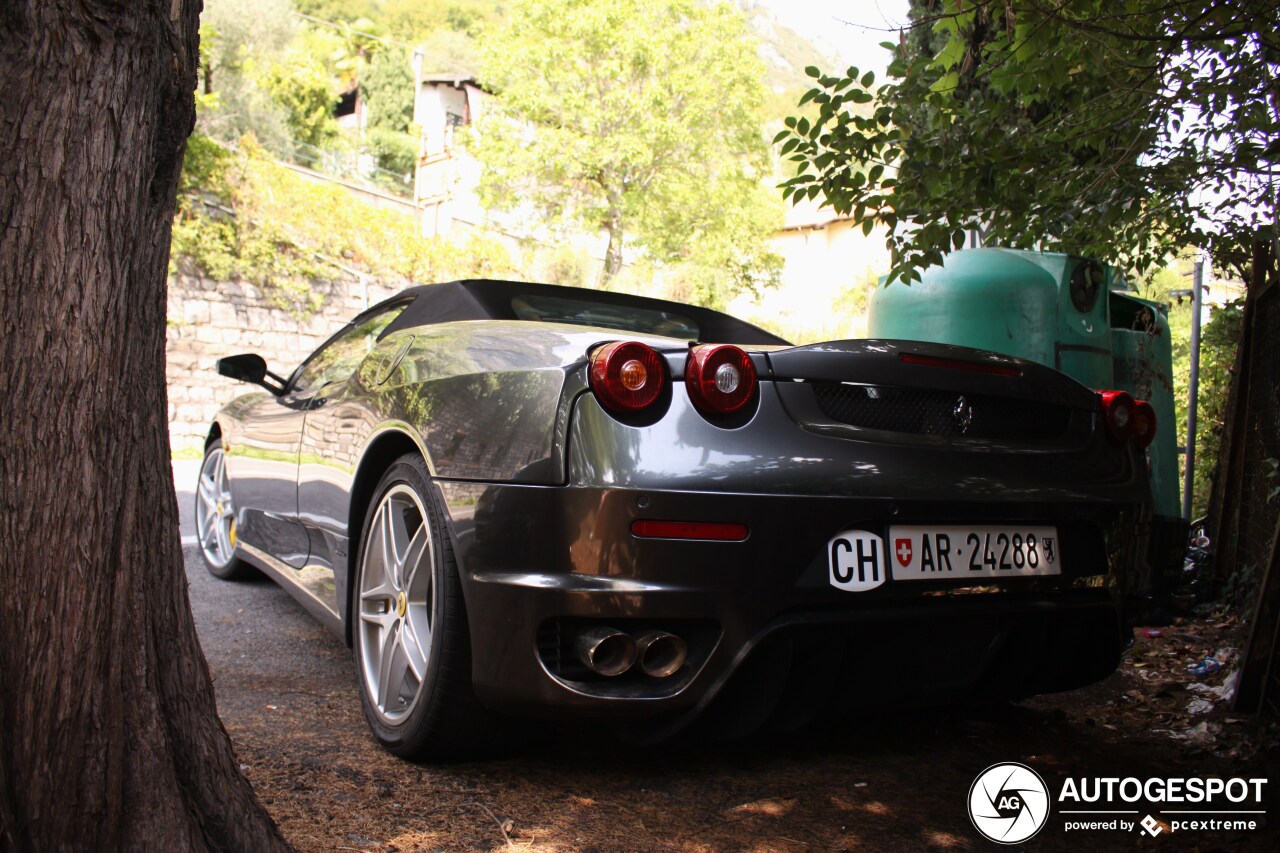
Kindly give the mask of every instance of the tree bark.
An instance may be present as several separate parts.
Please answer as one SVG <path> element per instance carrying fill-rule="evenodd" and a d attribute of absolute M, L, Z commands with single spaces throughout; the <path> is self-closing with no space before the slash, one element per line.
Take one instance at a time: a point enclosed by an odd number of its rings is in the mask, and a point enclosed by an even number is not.
<path fill-rule="evenodd" d="M 200 0 L 6 0 L 0 6 L 0 218 L 0 592 L 0 850 L 288 850 L 242 775 L 216 711 L 208 668 L 198 644 L 186 591 L 169 459 L 164 375 L 167 262 L 178 172 L 193 119 Z"/>
<path fill-rule="evenodd" d="M 608 239 L 601 281 L 602 288 L 608 290 L 612 281 L 621 270 L 623 265 L 623 234 L 622 211 L 616 206 L 611 206 L 604 225 Z"/>

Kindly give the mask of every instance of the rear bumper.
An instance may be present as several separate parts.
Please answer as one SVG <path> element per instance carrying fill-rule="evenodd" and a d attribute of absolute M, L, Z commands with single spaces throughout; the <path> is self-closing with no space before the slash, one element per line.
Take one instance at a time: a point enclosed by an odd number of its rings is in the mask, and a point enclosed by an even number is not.
<path fill-rule="evenodd" d="M 539 487 L 438 481 L 451 526 L 470 619 L 475 690 L 488 705 L 511 713 L 610 718 L 689 716 L 737 682 L 764 684 L 780 696 L 835 695 L 852 685 L 863 685 L 864 700 L 894 701 L 974 693 L 995 697 L 1066 689 L 1097 681 L 1115 668 L 1124 643 L 1126 596 L 1140 589 L 1145 505 L 1070 501 L 935 501 L 586 487 Z M 1060 532 L 1063 576 L 1015 579 L 985 585 L 893 580 L 865 593 L 840 590 L 829 584 L 828 541 L 841 530 L 863 529 L 885 537 L 891 524 L 990 523 L 994 521 L 1057 525 Z M 571 638 L 583 626 L 604 624 L 628 632 L 657 627 L 685 637 L 691 651 L 684 669 L 667 679 L 593 677 L 574 661 Z M 631 534 L 631 521 L 642 518 L 730 522 L 747 525 L 750 537 L 740 543 L 637 538 Z"/>

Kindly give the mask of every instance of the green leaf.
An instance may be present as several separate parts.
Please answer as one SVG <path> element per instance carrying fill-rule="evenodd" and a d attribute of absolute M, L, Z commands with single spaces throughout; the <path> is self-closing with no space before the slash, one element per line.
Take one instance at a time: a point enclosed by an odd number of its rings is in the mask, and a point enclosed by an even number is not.
<path fill-rule="evenodd" d="M 957 36 L 949 39 L 937 55 L 932 67 L 945 72 L 956 68 L 964 58 L 968 46 L 966 40 Z"/>
<path fill-rule="evenodd" d="M 805 74 L 812 78 L 819 78 L 821 75 L 821 70 L 816 66 L 811 66 L 805 67 Z"/>
<path fill-rule="evenodd" d="M 959 76 L 955 71 L 951 71 L 944 74 L 929 87 L 930 91 L 941 94 L 949 94 L 957 88 L 959 83 Z"/>

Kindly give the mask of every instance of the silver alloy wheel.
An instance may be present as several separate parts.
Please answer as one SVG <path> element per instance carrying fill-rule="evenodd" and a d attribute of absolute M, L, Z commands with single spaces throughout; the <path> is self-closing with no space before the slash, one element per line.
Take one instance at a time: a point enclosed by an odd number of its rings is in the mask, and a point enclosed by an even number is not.
<path fill-rule="evenodd" d="M 413 710 L 419 698 L 431 653 L 431 626 L 435 588 L 433 580 L 434 553 L 430 527 L 421 498 L 415 490 L 401 482 L 384 493 L 368 531 L 360 574 L 359 600 L 360 668 L 367 694 L 379 719 L 392 726 L 404 720 Z"/>
<path fill-rule="evenodd" d="M 220 569 L 228 565 L 234 557 L 233 529 L 235 514 L 225 468 L 225 455 L 221 447 L 216 447 L 207 453 L 203 463 L 197 487 L 197 529 L 198 539 L 206 560 L 213 566 Z"/>

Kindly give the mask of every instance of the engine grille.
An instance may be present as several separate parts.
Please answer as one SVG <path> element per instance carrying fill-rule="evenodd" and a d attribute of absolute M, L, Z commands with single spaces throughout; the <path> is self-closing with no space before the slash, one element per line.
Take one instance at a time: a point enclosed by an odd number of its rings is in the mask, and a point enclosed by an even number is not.
<path fill-rule="evenodd" d="M 811 382 L 819 409 L 830 419 L 856 427 L 903 433 L 982 439 L 1028 441 L 1047 440 L 1060 437 L 1069 427 L 1070 411 L 1066 406 L 980 394 L 967 394 L 931 389 L 854 385 L 832 382 Z"/>

